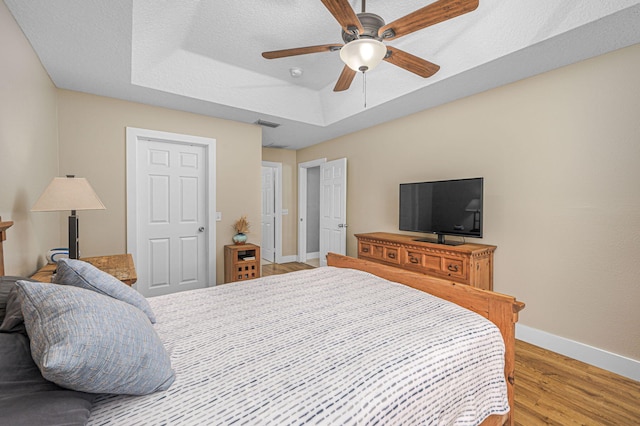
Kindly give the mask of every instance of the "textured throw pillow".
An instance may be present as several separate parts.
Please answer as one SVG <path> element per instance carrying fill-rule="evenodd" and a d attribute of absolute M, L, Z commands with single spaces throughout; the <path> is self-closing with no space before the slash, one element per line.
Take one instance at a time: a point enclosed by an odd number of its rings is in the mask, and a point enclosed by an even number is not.
<path fill-rule="evenodd" d="M 140 293 L 123 283 L 113 276 L 102 271 L 90 264 L 81 260 L 67 259 L 60 259 L 57 263 L 57 271 L 52 282 L 56 283 L 74 286 L 94 291 L 120 300 L 130 304 L 140 309 L 145 312 L 152 323 L 156 322 L 155 316 L 148 302 Z"/>
<path fill-rule="evenodd" d="M 18 281 L 17 286 L 26 328 L 31 341 L 31 353 L 44 378 L 66 388 L 84 392 L 141 395 L 167 389 L 175 379 L 168 354 L 156 332 L 143 312 L 127 303 L 95 292 L 70 286 L 62 286 L 40 283 Z"/>

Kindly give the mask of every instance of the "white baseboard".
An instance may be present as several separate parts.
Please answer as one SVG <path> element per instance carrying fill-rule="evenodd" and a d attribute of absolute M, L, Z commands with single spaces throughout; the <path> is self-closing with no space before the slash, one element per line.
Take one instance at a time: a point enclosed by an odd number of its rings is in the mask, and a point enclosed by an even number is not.
<path fill-rule="evenodd" d="M 516 338 L 526 342 L 563 355 L 609 371 L 640 382 L 640 361 L 629 358 L 594 347 L 520 324 L 516 324 Z"/>
<path fill-rule="evenodd" d="M 319 258 L 320 255 L 319 252 L 311 252 L 306 254 L 307 259 L 314 259 Z"/>

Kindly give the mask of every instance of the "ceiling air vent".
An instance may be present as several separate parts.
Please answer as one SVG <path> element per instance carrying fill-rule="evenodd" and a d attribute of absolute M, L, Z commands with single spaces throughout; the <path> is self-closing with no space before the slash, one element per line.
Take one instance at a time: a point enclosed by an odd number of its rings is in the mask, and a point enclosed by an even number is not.
<path fill-rule="evenodd" d="M 253 124 L 257 124 L 261 126 L 272 128 L 276 128 L 280 126 L 280 124 L 278 123 L 270 122 L 265 120 L 259 119 Z"/>

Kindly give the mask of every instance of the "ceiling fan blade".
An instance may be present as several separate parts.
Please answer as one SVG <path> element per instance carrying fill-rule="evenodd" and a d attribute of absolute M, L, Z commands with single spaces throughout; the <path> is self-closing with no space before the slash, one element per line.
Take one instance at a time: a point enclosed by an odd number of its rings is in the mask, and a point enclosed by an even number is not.
<path fill-rule="evenodd" d="M 275 51 L 263 52 L 262 56 L 267 59 L 273 59 L 285 57 L 301 55 L 313 53 L 317 53 L 321 52 L 339 50 L 344 45 L 340 44 L 328 44 L 324 45 L 320 45 L 280 50 Z"/>
<path fill-rule="evenodd" d="M 350 86 L 355 76 L 356 72 L 347 66 L 345 65 L 335 86 L 333 90 L 335 92 L 343 91 L 349 89 Z"/>
<path fill-rule="evenodd" d="M 355 12 L 350 5 L 347 0 L 320 0 L 339 23 L 344 31 L 348 33 L 351 33 L 350 27 L 354 27 L 358 29 L 359 34 L 363 34 L 364 30 L 360 21 Z"/>
<path fill-rule="evenodd" d="M 439 0 L 435 2 L 415 11 L 384 26 L 379 29 L 378 35 L 386 40 L 397 38 L 427 27 L 447 20 L 475 10 L 479 4 L 479 0 Z"/>
<path fill-rule="evenodd" d="M 388 53 L 384 60 L 395 65 L 420 76 L 424 78 L 427 78 L 435 74 L 440 68 L 439 66 L 416 56 L 396 48 L 389 46 L 387 46 Z"/>

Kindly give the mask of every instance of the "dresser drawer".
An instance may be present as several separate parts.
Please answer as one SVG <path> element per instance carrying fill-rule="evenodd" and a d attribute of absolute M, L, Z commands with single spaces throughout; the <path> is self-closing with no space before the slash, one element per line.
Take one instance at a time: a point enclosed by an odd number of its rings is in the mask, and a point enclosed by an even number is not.
<path fill-rule="evenodd" d="M 429 273 L 443 277 L 447 277 L 455 278 L 464 282 L 468 279 L 464 261 L 460 259 L 451 258 L 436 254 L 422 252 L 417 250 L 405 249 L 406 254 L 402 262 L 403 266 L 409 269 L 425 273 Z"/>
<path fill-rule="evenodd" d="M 375 243 L 360 241 L 358 247 L 358 256 L 361 257 L 375 259 L 393 264 L 400 264 L 400 257 L 399 248 Z"/>
<path fill-rule="evenodd" d="M 372 244 L 368 242 L 360 242 L 358 249 L 358 255 L 361 257 L 366 257 L 378 259 L 383 259 L 383 254 L 382 247 Z"/>
<path fill-rule="evenodd" d="M 400 265 L 400 258 L 399 249 L 395 247 L 384 247 L 384 260 L 390 263 L 396 264 Z"/>
<path fill-rule="evenodd" d="M 449 276 L 459 278 L 466 279 L 466 272 L 464 266 L 464 262 L 459 259 L 453 259 L 444 257 L 442 258 L 443 264 L 442 271 Z"/>

